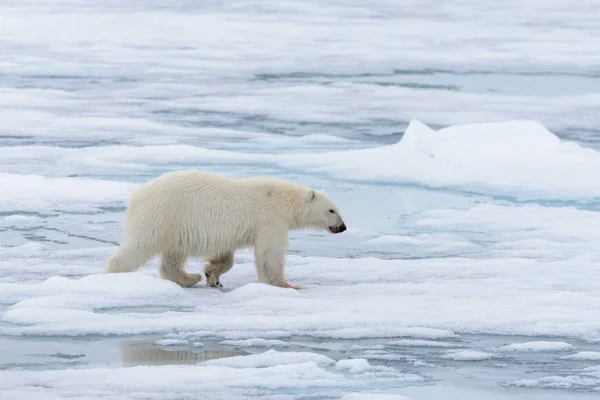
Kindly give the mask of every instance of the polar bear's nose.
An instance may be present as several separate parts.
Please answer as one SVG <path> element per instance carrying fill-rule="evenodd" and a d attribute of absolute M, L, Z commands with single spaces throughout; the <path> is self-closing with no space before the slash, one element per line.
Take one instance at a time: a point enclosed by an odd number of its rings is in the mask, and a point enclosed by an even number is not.
<path fill-rule="evenodd" d="M 343 232 L 347 229 L 345 223 L 343 223 L 339 226 L 330 226 L 329 229 L 331 232 L 335 234 Z"/>

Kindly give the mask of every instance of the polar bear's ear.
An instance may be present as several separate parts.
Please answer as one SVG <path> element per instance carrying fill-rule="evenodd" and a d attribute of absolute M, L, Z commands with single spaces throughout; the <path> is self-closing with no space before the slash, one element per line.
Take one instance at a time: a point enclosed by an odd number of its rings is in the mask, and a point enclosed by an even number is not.
<path fill-rule="evenodd" d="M 307 195 L 307 201 L 313 201 L 315 199 L 316 195 L 316 191 L 314 189 L 310 189 L 310 190 Z"/>
<path fill-rule="evenodd" d="M 325 193 L 325 189 L 320 189 L 320 192 Z"/>

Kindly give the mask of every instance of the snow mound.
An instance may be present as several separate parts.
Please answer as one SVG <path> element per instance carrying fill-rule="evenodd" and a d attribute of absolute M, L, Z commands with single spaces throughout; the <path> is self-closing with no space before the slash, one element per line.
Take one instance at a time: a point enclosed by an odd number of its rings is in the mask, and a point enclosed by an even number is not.
<path fill-rule="evenodd" d="M 12 309 L 23 308 L 63 308 L 90 309 L 106 307 L 113 305 L 134 306 L 138 303 L 142 305 L 150 305 L 157 300 L 162 298 L 177 297 L 184 293 L 184 290 L 173 282 L 140 273 L 129 273 L 125 274 L 95 274 L 76 279 L 57 276 L 51 277 L 42 282 L 29 284 L 25 283 L 20 284 L 0 282 L 0 303 L 23 300 L 11 307 Z"/>
<path fill-rule="evenodd" d="M 344 370 L 348 370 L 353 373 L 357 373 L 366 371 L 370 369 L 371 367 L 367 359 L 345 359 L 343 360 L 339 360 L 335 365 L 336 369 Z"/>
<path fill-rule="evenodd" d="M 490 194 L 538 198 L 563 198 L 600 197 L 600 182 L 595 177 L 600 174 L 600 153 L 591 149 L 584 148 L 573 142 L 562 141 L 542 125 L 534 121 L 521 120 L 493 123 L 481 123 L 451 126 L 437 131 L 416 120 L 412 120 L 400 141 L 392 145 L 375 148 L 314 155 L 289 156 L 279 162 L 284 165 L 314 172 L 327 173 L 341 179 L 395 183 L 412 183 L 437 188 L 452 188 Z"/>
<path fill-rule="evenodd" d="M 91 309 L 111 306 L 113 304 L 124 306 L 135 306 L 134 302 L 138 302 L 142 305 L 149 305 L 160 298 L 169 297 L 177 297 L 184 293 L 183 289 L 173 282 L 139 273 L 129 274 L 95 274 L 76 279 L 54 276 L 39 283 L 28 283 L 17 284 L 0 282 L 0 303 L 23 300 L 11 307 L 12 309 L 23 308 L 62 308 Z"/>

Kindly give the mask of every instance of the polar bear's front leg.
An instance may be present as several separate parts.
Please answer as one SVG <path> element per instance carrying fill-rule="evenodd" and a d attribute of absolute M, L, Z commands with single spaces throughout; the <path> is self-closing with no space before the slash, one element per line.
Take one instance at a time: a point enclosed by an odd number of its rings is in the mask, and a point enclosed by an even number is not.
<path fill-rule="evenodd" d="M 284 273 L 285 263 L 285 253 L 288 243 L 287 238 L 287 234 L 281 235 L 281 232 L 275 232 L 262 233 L 258 236 L 255 245 L 255 263 L 259 282 L 286 288 L 303 289 L 301 286 L 292 286 L 286 282 Z"/>
<path fill-rule="evenodd" d="M 227 253 L 225 255 L 213 260 L 206 264 L 204 271 L 207 281 L 207 286 L 212 287 L 222 287 L 222 284 L 220 282 L 220 276 L 228 271 L 233 267 L 234 261 L 234 253 Z"/>

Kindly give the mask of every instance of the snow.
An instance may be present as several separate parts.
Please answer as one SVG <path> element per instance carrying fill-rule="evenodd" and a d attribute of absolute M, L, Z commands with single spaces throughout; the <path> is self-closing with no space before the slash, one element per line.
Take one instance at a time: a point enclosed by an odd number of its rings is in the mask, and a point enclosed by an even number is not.
<path fill-rule="evenodd" d="M 498 349 L 501 351 L 532 352 L 542 352 L 549 351 L 553 352 L 560 351 L 567 351 L 572 349 L 573 347 L 571 344 L 563 342 L 539 341 L 531 341 L 533 342 L 516 343 L 508 345 L 503 346 Z"/>
<path fill-rule="evenodd" d="M 540 379 L 529 379 L 519 380 L 511 383 L 512 386 L 532 387 L 549 388 L 558 388 L 567 389 L 574 388 L 579 389 L 587 387 L 593 387 L 598 384 L 600 384 L 600 379 L 592 378 L 584 378 L 577 376 L 551 376 Z"/>
<path fill-rule="evenodd" d="M 247 398 L 249 394 L 267 394 L 275 390 L 301 389 L 310 386 L 318 386 L 322 388 L 351 388 L 357 386 L 351 375 L 346 375 L 336 372 L 335 368 L 325 368 L 333 362 L 324 357 L 318 357 L 310 353 L 291 353 L 287 355 L 270 351 L 262 355 L 213 360 L 198 365 L 153 367 L 141 366 L 126 368 L 99 368 L 71 369 L 56 371 L 0 371 L 0 393 L 4 399 L 44 398 L 48 393 L 53 399 L 80 398 L 105 398 L 136 399 L 140 396 L 149 399 L 174 399 L 191 397 L 210 392 L 213 399 Z M 376 376 L 366 378 L 375 384 L 381 379 Z M 402 374 L 396 374 L 395 379 L 402 380 Z"/>
<path fill-rule="evenodd" d="M 568 360 L 577 360 L 596 361 L 600 361 L 600 352 L 590 351 L 581 351 L 574 354 L 572 354 L 561 357 L 561 359 Z"/>
<path fill-rule="evenodd" d="M 142 272 L 120 275 L 91 274 L 81 278 L 51 277 L 39 283 L 0 282 L 0 303 L 14 303 L 0 318 L 6 325 L 0 326 L 0 332 L 6 335 L 105 335 L 157 333 L 168 334 L 174 330 L 188 332 L 195 341 L 217 332 L 225 339 L 239 340 L 259 338 L 280 340 L 290 334 L 332 339 L 409 337 L 420 339 L 444 339 L 467 333 L 538 335 L 558 335 L 589 340 L 600 340 L 593 312 L 600 304 L 594 282 L 599 273 L 594 262 L 578 257 L 578 277 L 571 275 L 572 259 L 546 262 L 516 258 L 479 259 L 453 258 L 411 260 L 341 259 L 289 256 L 288 280 L 305 284 L 308 290 L 298 291 L 247 282 L 255 280 L 251 257 L 234 268 L 222 282 L 233 289 L 225 293 L 205 288 L 202 283 L 197 289 L 186 290 L 160 278 L 155 264 L 148 265 Z M 166 311 L 149 313 L 124 311 L 116 314 L 105 314 L 103 308 L 125 308 L 144 305 L 167 306 Z M 557 281 L 567 291 L 555 291 Z M 392 309 L 378 304 L 396 304 Z"/>
<path fill-rule="evenodd" d="M 411 400 L 408 397 L 399 395 L 382 394 L 370 393 L 350 393 L 352 394 L 347 394 L 342 397 L 341 400 Z"/>
<path fill-rule="evenodd" d="M 269 340 L 261 338 L 250 338 L 243 340 L 229 340 L 221 341 L 219 344 L 227 346 L 242 347 L 289 347 L 289 343 L 279 340 Z"/>
<path fill-rule="evenodd" d="M 184 2 L 155 1 L 5 0 L 0 6 L 0 336 L 0 399 L 181 399 L 210 393 L 213 398 L 290 400 L 305 396 L 338 399 L 513 398 L 593 398 L 598 392 L 600 243 L 600 146 L 598 140 L 600 121 L 600 48 L 596 1 L 536 0 L 521 3 L 458 1 L 370 1 Z M 186 167 L 232 176 L 266 175 L 289 179 L 327 191 L 340 206 L 349 229 L 343 235 L 299 231 L 291 234 L 285 278 L 307 290 L 282 289 L 257 284 L 251 249 L 235 253 L 235 267 L 221 278 L 224 289 L 182 288 L 159 277 L 156 258 L 134 274 L 105 275 L 106 261 L 122 238 L 124 214 L 130 194 L 140 184 L 164 172 Z M 135 341 L 140 360 L 126 360 L 128 341 Z M 200 274 L 205 260 L 191 258 L 186 269 Z"/>
<path fill-rule="evenodd" d="M 164 340 L 159 340 L 153 343 L 156 345 L 161 346 L 179 346 L 183 345 L 184 346 L 188 345 L 188 342 L 184 340 L 170 339 L 162 339 Z"/>
<path fill-rule="evenodd" d="M 488 352 L 469 350 L 454 350 L 446 353 L 442 358 L 454 360 L 459 361 L 479 361 L 488 360 L 494 358 L 494 354 Z"/>
<path fill-rule="evenodd" d="M 56 309 L 61 307 L 78 309 L 95 308 L 101 308 L 111 306 L 135 306 L 136 303 L 145 305 L 166 300 L 170 301 L 185 293 L 179 286 L 170 281 L 162 280 L 143 274 L 124 274 L 119 276 L 110 274 L 95 274 L 76 279 L 71 279 L 59 276 L 53 276 L 39 283 L 16 284 L 0 282 L 0 290 L 2 290 L 2 303 L 12 302 L 18 299 L 23 299 L 12 306 L 13 309 L 24 308 L 51 308 Z"/>
<path fill-rule="evenodd" d="M 334 360 L 323 355 L 306 352 L 279 352 L 272 349 L 260 354 L 245 356 L 225 358 L 207 361 L 206 365 L 215 365 L 239 368 L 262 368 L 279 366 L 284 365 L 289 365 L 311 363 L 321 366 L 330 366 L 336 363 Z"/>
<path fill-rule="evenodd" d="M 492 122 L 451 126 L 436 131 L 414 119 L 407 128 L 401 140 L 395 144 L 365 149 L 293 154 L 264 154 L 219 150 L 183 145 L 144 146 L 135 148 L 127 146 L 110 146 L 85 149 L 43 149 L 45 157 L 50 150 L 55 158 L 68 159 L 69 164 L 113 170 L 120 168 L 143 170 L 158 163 L 181 162 L 193 163 L 222 162 L 256 164 L 265 162 L 283 167 L 324 174 L 338 179 L 387 183 L 404 183 L 496 195 L 503 195 L 532 199 L 572 199 L 600 197 L 600 185 L 594 178 L 600 171 L 600 152 L 582 147 L 574 142 L 561 140 L 542 125 L 533 121 Z M 77 200 L 103 202 L 109 196 L 122 202 L 134 187 L 122 183 L 85 180 L 74 180 L 72 184 L 59 178 L 48 180 L 38 176 L 29 176 L 26 181 L 11 174 L 2 174 L 6 185 L 5 192 L 22 191 L 21 187 L 34 185 L 48 188 L 42 193 L 50 201 L 61 201 L 68 185 L 73 185 L 71 203 Z M 22 160 L 33 156 L 35 149 L 14 147 L 6 157 Z M 93 192 L 85 185 L 104 185 L 103 196 L 98 199 L 89 197 Z M 48 207 L 43 203 L 34 203 L 26 207 Z M 32 201 L 26 197 L 6 200 L 15 201 Z M 393 236 L 379 240 L 395 240 Z"/>
<path fill-rule="evenodd" d="M 367 371 L 371 367 L 367 359 L 347 359 L 343 360 L 339 360 L 335 365 L 335 369 L 348 370 L 353 373 L 357 373 Z"/>
<path fill-rule="evenodd" d="M 426 340 L 404 339 L 400 340 L 396 340 L 387 343 L 390 345 L 408 347 L 441 347 L 439 348 L 455 347 L 459 344 L 454 343 L 438 341 Z"/>
<path fill-rule="evenodd" d="M 405 183 L 488 194 L 538 199 L 571 199 L 600 197 L 600 185 L 594 178 L 600 171 L 600 152 L 582 147 L 572 141 L 562 141 L 542 125 L 533 121 L 493 122 L 452 126 L 436 131 L 414 119 L 407 128 L 401 140 L 395 144 L 366 149 L 296 154 L 259 154 L 219 150 L 183 145 L 146 146 L 134 148 L 123 146 L 96 147 L 84 150 L 44 149 L 53 153 L 55 157 L 68 157 L 70 165 L 81 165 L 86 167 L 146 169 L 150 160 L 152 164 L 174 162 L 198 163 L 223 162 L 256 164 L 265 162 L 283 167 L 327 174 L 338 179 L 387 183 Z M 48 188 L 48 197 L 60 199 L 67 182 L 58 178 L 45 183 L 42 177 L 34 176 L 28 177 L 29 181 L 16 180 L 13 174 L 3 174 L 6 180 L 6 191 L 19 190 L 20 185 L 40 185 Z M 117 183 L 74 180 L 73 185 L 77 184 L 74 196 L 80 196 L 82 200 L 100 202 L 104 199 L 84 198 L 89 192 L 83 184 L 106 186 L 106 194 L 122 201 L 132 190 L 132 186 Z M 31 148 L 12 148 L 9 157 L 20 158 L 32 156 Z M 31 207 L 41 207 L 45 204 L 34 203 Z"/>
<path fill-rule="evenodd" d="M 600 172 L 600 152 L 584 148 L 573 142 L 563 142 L 539 123 L 532 121 L 515 121 L 472 124 L 452 126 L 436 131 L 418 121 L 412 120 L 398 144 L 363 150 L 350 150 L 340 154 L 313 155 L 300 158 L 289 157 L 283 165 L 327 173 L 337 178 L 365 181 L 414 183 L 437 188 L 449 188 L 475 192 L 541 199 L 596 197 L 600 196 L 600 185 L 592 178 Z"/>
<path fill-rule="evenodd" d="M 35 211 L 39 212 L 50 211 L 56 208 L 73 211 L 89 211 L 91 206 L 99 206 L 120 205 L 130 194 L 134 188 L 132 184 L 103 180 L 76 178 L 49 178 L 38 175 L 0 173 L 0 211 Z"/>

